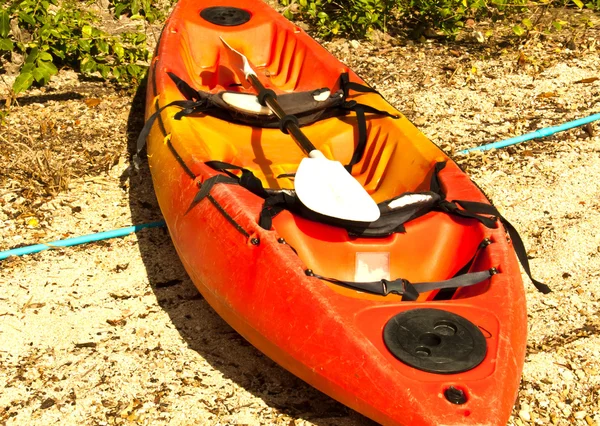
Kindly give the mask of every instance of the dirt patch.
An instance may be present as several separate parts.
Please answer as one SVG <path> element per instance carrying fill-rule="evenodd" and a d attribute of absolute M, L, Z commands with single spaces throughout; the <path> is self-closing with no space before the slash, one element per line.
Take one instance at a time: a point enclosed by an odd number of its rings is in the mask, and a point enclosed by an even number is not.
<path fill-rule="evenodd" d="M 60 421 L 66 424 L 194 424 L 368 425 L 373 423 L 318 392 L 275 365 L 238 336 L 200 297 L 182 268 L 165 230 L 151 229 L 124 238 L 72 248 L 58 249 L 0 263 L 0 421 L 9 424 L 47 424 Z M 510 424 L 600 425 L 600 323 L 600 236 L 596 225 L 600 219 L 600 138 L 597 124 L 494 152 L 455 157 L 521 233 L 529 250 L 534 275 L 555 289 L 549 296 L 538 294 L 526 279 L 530 335 L 523 382 Z M 598 29 L 585 28 L 554 36 L 535 35 L 522 44 L 500 35 L 483 43 L 468 37 L 458 41 L 386 39 L 370 42 L 339 40 L 324 45 L 359 73 L 440 146 L 451 152 L 600 112 L 600 73 L 597 50 Z M 135 97 L 100 82 L 82 81 L 73 73 L 62 71 L 45 90 L 36 89 L 26 93 L 0 126 L 0 249 L 111 229 L 160 218 L 147 168 L 132 178 L 126 172 L 135 138 L 142 124 L 143 91 Z"/>

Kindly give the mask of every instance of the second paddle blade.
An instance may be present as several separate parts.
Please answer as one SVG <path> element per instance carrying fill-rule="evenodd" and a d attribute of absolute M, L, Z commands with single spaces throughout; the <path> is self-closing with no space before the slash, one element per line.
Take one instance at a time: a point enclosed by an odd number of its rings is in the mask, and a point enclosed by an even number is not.
<path fill-rule="evenodd" d="M 358 181 L 348 173 L 341 163 L 327 159 L 321 152 L 315 150 L 310 153 L 310 157 L 302 160 L 295 175 L 294 184 L 297 196 L 304 205 L 311 210 L 324 215 L 350 221 L 373 222 L 380 217 L 379 207 Z"/>

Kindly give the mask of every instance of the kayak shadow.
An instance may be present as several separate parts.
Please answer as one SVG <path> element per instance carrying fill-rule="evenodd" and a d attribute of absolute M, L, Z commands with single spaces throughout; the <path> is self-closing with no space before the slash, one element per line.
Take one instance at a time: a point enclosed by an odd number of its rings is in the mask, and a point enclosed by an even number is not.
<path fill-rule="evenodd" d="M 160 306 L 166 313 L 184 341 L 206 361 L 212 369 L 218 370 L 225 378 L 261 399 L 270 407 L 290 416 L 304 419 L 321 426 L 337 425 L 356 426 L 374 425 L 375 423 L 318 391 L 279 366 L 252 346 L 219 317 L 199 293 L 188 276 L 180 261 L 166 229 L 147 229 L 138 233 L 139 248 L 151 288 Z M 135 174 L 126 172 L 122 178 L 124 186 L 129 184 L 129 201 L 133 223 L 144 223 L 162 219 L 155 194 L 147 162 L 144 157 L 139 173 Z M 144 124 L 145 84 L 141 84 L 134 97 L 127 124 L 128 148 L 130 156 L 136 151 L 136 140 Z"/>

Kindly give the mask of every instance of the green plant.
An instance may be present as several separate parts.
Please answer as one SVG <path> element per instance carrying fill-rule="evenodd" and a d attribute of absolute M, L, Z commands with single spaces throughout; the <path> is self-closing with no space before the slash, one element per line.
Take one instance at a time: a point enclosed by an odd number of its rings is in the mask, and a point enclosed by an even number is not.
<path fill-rule="evenodd" d="M 313 24 L 320 35 L 325 37 L 338 35 L 360 37 L 368 35 L 371 30 L 380 29 L 385 31 L 391 18 L 411 23 L 412 25 L 436 29 L 446 34 L 455 34 L 464 26 L 464 22 L 470 18 L 475 19 L 489 16 L 494 20 L 501 19 L 513 13 L 525 11 L 532 4 L 527 0 L 279 0 L 285 6 L 284 15 L 289 19 L 303 19 Z M 600 0 L 565 0 L 561 0 L 581 8 L 586 7 L 592 9 L 600 10 Z M 516 36 L 525 36 L 533 27 L 533 23 L 526 18 L 512 28 Z M 564 25 L 564 21 L 556 20 L 552 25 L 557 31 Z M 555 0 L 539 0 L 541 4 L 554 4 Z"/>
<path fill-rule="evenodd" d="M 81 2 L 70 0 L 13 0 L 0 8 L 0 53 L 6 61 L 22 62 L 19 72 L 12 88 L 15 95 L 29 88 L 34 82 L 40 85 L 47 84 L 50 78 L 57 73 L 59 67 L 70 67 L 88 76 L 97 73 L 105 79 L 114 79 L 117 83 L 125 85 L 136 84 L 144 75 L 146 67 L 140 64 L 149 60 L 145 34 L 141 32 L 128 32 L 112 35 L 98 28 L 99 17 L 83 9 Z"/>
<path fill-rule="evenodd" d="M 285 7 L 284 15 L 291 20 L 295 14 L 293 10 L 297 6 L 299 16 L 309 20 L 316 24 L 319 34 L 323 36 L 342 34 L 360 37 L 364 36 L 370 31 L 376 29 L 386 30 L 387 18 L 396 0 L 298 0 L 280 0 Z"/>
<path fill-rule="evenodd" d="M 144 19 L 151 23 L 163 18 L 164 18 L 164 13 L 156 6 L 152 0 L 110 0 L 110 4 L 114 7 L 114 13 L 117 18 L 124 14 L 129 14 L 131 19 Z"/>

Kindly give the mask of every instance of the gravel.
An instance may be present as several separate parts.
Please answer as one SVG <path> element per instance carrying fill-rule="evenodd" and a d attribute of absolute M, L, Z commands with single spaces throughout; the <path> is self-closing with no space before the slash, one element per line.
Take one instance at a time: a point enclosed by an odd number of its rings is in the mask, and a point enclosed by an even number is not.
<path fill-rule="evenodd" d="M 368 425 L 372 422 L 299 381 L 251 347 L 214 313 L 191 284 L 164 229 L 151 229 L 123 238 L 71 248 L 62 248 L 0 262 L 0 422 L 8 424 L 195 424 Z M 554 288 L 545 296 L 537 292 L 524 276 L 528 299 L 529 340 L 522 384 L 509 425 L 600 425 L 600 216 L 600 137 L 596 125 L 592 125 L 494 152 L 455 157 L 520 232 L 529 251 L 534 276 Z M 481 44 L 467 33 L 456 42 L 379 37 L 374 41 L 337 40 L 324 45 L 364 77 L 438 145 L 451 152 L 600 112 L 599 30 L 576 25 L 585 15 L 598 24 L 598 16 L 570 11 L 571 30 L 552 35 L 532 34 L 520 43 L 498 29 Z M 135 138 L 142 124 L 143 100 L 101 82 L 80 80 L 74 73 L 62 70 L 46 89 L 33 89 L 23 95 L 0 125 L 0 250 L 156 220 L 160 215 L 147 170 L 130 178 L 128 166 Z M 475 30 L 486 33 L 484 22 Z"/>

